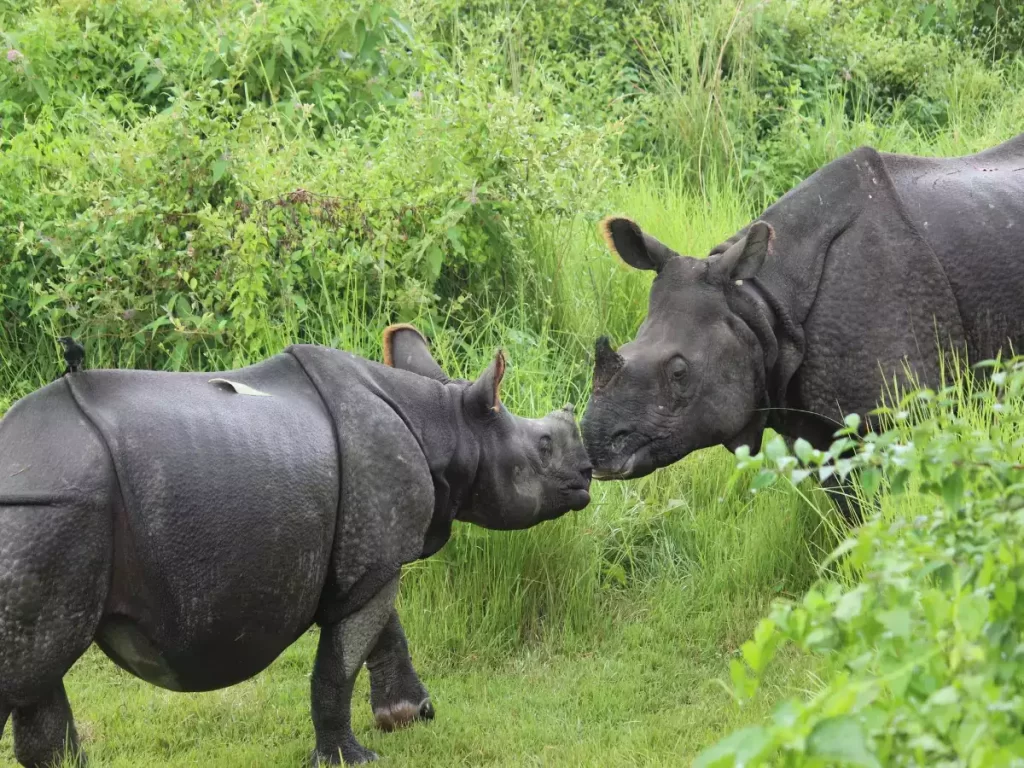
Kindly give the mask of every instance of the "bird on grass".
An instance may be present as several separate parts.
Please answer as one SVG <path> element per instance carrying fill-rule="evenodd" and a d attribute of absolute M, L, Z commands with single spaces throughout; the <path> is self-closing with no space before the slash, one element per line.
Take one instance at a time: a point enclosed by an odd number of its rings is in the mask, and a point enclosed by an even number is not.
<path fill-rule="evenodd" d="M 85 355 L 85 348 L 69 336 L 57 338 L 63 349 L 63 356 L 67 367 L 62 376 L 79 371 L 84 361 Z"/>

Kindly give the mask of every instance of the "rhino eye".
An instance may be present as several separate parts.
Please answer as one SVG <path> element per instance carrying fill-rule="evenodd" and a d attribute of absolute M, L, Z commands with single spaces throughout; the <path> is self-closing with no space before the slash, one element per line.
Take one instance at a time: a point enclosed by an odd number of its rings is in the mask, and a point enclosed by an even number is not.
<path fill-rule="evenodd" d="M 688 366 L 686 362 L 683 358 L 677 356 L 670 359 L 666 366 L 668 375 L 671 380 L 675 382 L 682 382 L 686 377 L 688 370 Z"/>
<path fill-rule="evenodd" d="M 549 435 L 544 435 L 539 442 L 538 449 L 542 463 L 546 465 L 550 461 L 552 453 L 552 441 Z"/>

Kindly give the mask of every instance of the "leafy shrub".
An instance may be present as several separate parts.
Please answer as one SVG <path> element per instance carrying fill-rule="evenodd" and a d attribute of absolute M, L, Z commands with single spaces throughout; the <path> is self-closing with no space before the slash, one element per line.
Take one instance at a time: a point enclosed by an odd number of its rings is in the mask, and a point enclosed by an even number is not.
<path fill-rule="evenodd" d="M 291 115 L 305 103 L 316 107 L 305 116 L 322 124 L 348 124 L 399 98 L 413 85 L 429 50 L 421 47 L 391 3 L 364 1 L 351 4 L 314 0 L 265 3 L 255 0 L 232 0 L 222 3 L 189 3 L 184 0 L 100 0 L 64 0 L 5 17 L 6 64 L 0 67 L 0 113 L 7 117 L 4 133 L 16 130 L 23 121 L 36 119 L 47 106 L 58 117 L 83 102 L 133 122 L 151 109 L 167 108 L 173 95 L 192 89 L 212 90 L 237 105 L 259 103 L 276 106 Z"/>
<path fill-rule="evenodd" d="M 798 602 L 779 602 L 732 663 L 733 684 L 741 701 L 751 698 L 774 655 L 788 642 L 831 659 L 834 673 L 808 701 L 790 700 L 780 706 L 769 723 L 738 731 L 702 754 L 699 766 L 764 765 L 929 765 L 1012 766 L 1024 760 L 1024 667 L 1022 663 L 1024 624 L 1024 549 L 1024 360 L 992 365 L 988 383 L 909 394 L 896 409 L 882 412 L 892 428 L 869 436 L 853 458 L 840 458 L 853 444 L 856 416 L 829 450 L 821 453 L 798 440 L 792 456 L 780 439 L 755 456 L 740 455 L 740 466 L 759 470 L 753 486 L 762 488 L 783 477 L 796 484 L 809 476 L 859 472 L 863 499 L 870 505 L 882 499 L 883 507 L 829 558 L 842 567 Z"/>
<path fill-rule="evenodd" d="M 593 162 L 602 155 L 605 134 L 542 116 L 527 102 L 501 90 L 451 94 L 451 83 L 441 78 L 392 108 L 368 118 L 364 129 L 318 138 L 317 127 L 295 120 L 283 131 L 278 111 L 254 104 L 240 111 L 210 92 L 196 91 L 174 99 L 170 107 L 130 129 L 88 112 L 67 114 L 57 132 L 45 114 L 10 141 L 0 160 L 0 184 L 13 193 L 0 202 L 0 246 L 10 257 L 0 264 L 0 285 L 7 322 L 31 322 L 153 351 L 150 363 L 176 367 L 200 362 L 197 355 L 210 345 L 228 345 L 255 356 L 267 341 L 260 329 L 283 325 L 300 334 L 304 316 L 353 291 L 370 295 L 369 308 L 392 306 L 405 318 L 448 308 L 467 294 L 484 301 L 493 288 L 531 282 L 543 289 L 521 249 L 528 226 L 535 217 L 564 214 L 597 199 L 618 174 L 615 161 Z"/>

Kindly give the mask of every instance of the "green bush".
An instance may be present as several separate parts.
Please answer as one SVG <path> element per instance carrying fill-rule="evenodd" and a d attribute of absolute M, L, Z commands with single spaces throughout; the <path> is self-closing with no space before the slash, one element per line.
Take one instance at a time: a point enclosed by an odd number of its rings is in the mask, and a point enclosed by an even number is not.
<path fill-rule="evenodd" d="M 50 99 L 30 98 L 0 146 L 0 250 L 0 281 L 6 337 L 30 344 L 42 330 L 102 339 L 144 364 L 177 368 L 199 365 L 213 349 L 230 347 L 237 357 L 267 353 L 265 327 L 300 336 L 310 316 L 334 300 L 360 297 L 368 317 L 380 311 L 403 320 L 471 307 L 483 312 L 513 287 L 527 285 L 543 301 L 545 282 L 525 257 L 525 234 L 536 218 L 583 212 L 622 178 L 609 146 L 614 127 L 580 125 L 569 116 L 544 111 L 485 72 L 468 81 L 419 42 L 387 5 L 213 3 L 191 12 L 178 2 L 148 3 L 136 14 L 112 2 L 40 8 L 19 19 L 19 57 L 7 69 L 45 79 Z M 149 41 L 146 56 L 163 59 L 167 77 L 147 96 L 126 56 Z M 62 81 L 60 71 L 72 59 L 88 60 L 90 68 Z M 7 80 L 0 92 L 11 104 L 22 93 Z M 91 46 L 66 52 L 62 43 L 82 38 Z M 177 23 L 176 51 L 163 51 Z M 195 29 L 186 24 L 192 12 L 201 18 Z M 392 52 L 395 34 L 405 42 Z"/>
<path fill-rule="evenodd" d="M 179 0 L 131 0 L 127 2 L 64 0 L 3 13 L 8 67 L 0 67 L 0 106 L 5 117 L 5 134 L 17 130 L 23 121 L 36 119 L 47 107 L 58 117 L 84 101 L 129 121 L 167 106 L 173 94 L 204 87 L 237 105 L 258 103 L 275 105 L 290 115 L 304 103 L 316 106 L 306 117 L 326 124 L 347 124 L 402 96 L 415 81 L 429 52 L 419 47 L 409 28 L 390 3 L 375 2 L 342 3 L 314 0 L 265 3 L 254 0 L 196 3 Z"/>
<path fill-rule="evenodd" d="M 740 455 L 740 467 L 759 470 L 752 487 L 764 488 L 782 477 L 797 485 L 810 475 L 857 474 L 865 504 L 882 507 L 825 562 L 838 564 L 832 575 L 798 601 L 779 602 L 732 663 L 733 684 L 740 700 L 749 700 L 775 654 L 787 642 L 828 657 L 832 674 L 809 700 L 790 700 L 779 706 L 770 722 L 735 733 L 704 753 L 698 766 L 807 765 L 909 766 L 920 765 L 1011 766 L 1024 760 L 1024 600 L 1024 477 L 1024 359 L 992 366 L 986 382 L 910 394 L 895 408 L 880 412 L 892 428 L 869 436 L 853 458 L 841 458 L 854 443 L 857 417 L 826 453 L 798 441 L 791 456 L 782 440 L 772 441 L 757 456 Z"/>

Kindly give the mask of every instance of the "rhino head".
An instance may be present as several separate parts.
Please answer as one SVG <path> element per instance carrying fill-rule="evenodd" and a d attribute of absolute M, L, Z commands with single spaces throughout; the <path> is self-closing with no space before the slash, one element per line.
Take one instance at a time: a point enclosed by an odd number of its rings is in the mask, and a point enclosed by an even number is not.
<path fill-rule="evenodd" d="M 604 336 L 596 342 L 592 396 L 582 420 L 582 433 L 597 479 L 639 478 L 685 457 L 697 449 L 722 444 L 733 450 L 743 444 L 758 447 L 766 424 L 765 377 L 776 351 L 770 310 L 757 292 L 743 282 L 756 276 L 769 251 L 774 232 L 765 222 L 757 222 L 725 249 L 705 259 L 684 258 L 625 218 L 608 218 L 601 224 L 608 246 L 633 268 L 655 271 L 647 315 L 634 339 L 615 351 Z"/>
<path fill-rule="evenodd" d="M 504 530 L 523 529 L 588 506 L 592 468 L 575 423 L 571 404 L 537 420 L 515 416 L 506 409 L 500 400 L 500 387 L 506 368 L 505 356 L 500 351 L 482 374 L 474 381 L 451 379 L 431 356 L 425 339 L 412 325 L 398 325 L 386 329 L 384 339 L 384 361 L 386 365 L 421 375 L 439 382 L 454 393 L 462 442 L 473 455 L 468 488 L 454 518 L 487 528 Z"/>

